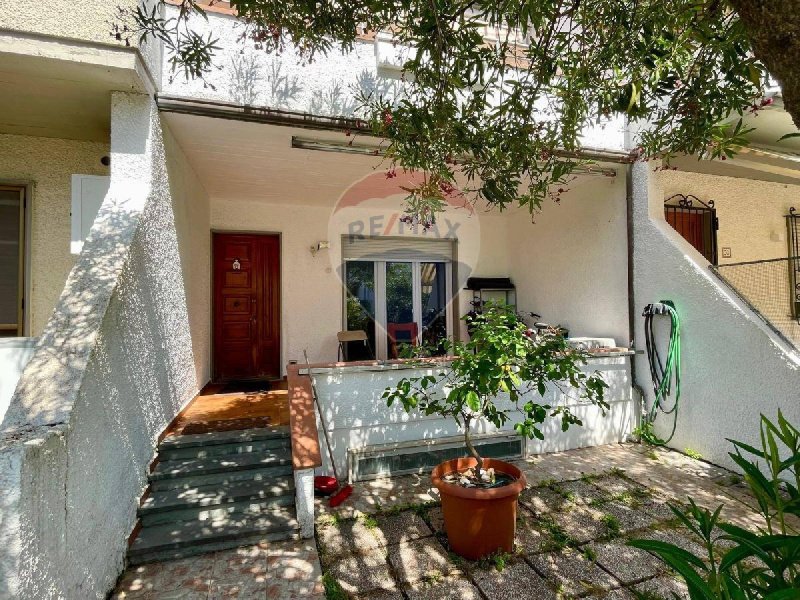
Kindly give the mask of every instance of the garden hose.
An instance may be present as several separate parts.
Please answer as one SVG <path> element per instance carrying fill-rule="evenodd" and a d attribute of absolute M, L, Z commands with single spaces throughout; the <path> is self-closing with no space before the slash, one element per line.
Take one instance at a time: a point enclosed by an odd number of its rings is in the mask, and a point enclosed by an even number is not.
<path fill-rule="evenodd" d="M 657 303 L 648 304 L 643 311 L 645 322 L 645 337 L 647 354 L 655 397 L 650 410 L 643 417 L 641 436 L 647 442 L 658 445 L 664 445 L 670 441 L 675 434 L 680 397 L 680 320 L 673 303 L 663 300 Z M 670 329 L 669 340 L 665 362 L 663 361 L 656 344 L 654 329 L 654 319 L 658 316 L 668 316 L 670 320 Z M 672 416 L 672 427 L 669 437 L 664 440 L 657 437 L 653 431 L 653 425 L 659 413 Z M 673 379 L 674 381 L 674 400 L 668 407 L 668 400 L 673 392 Z"/>

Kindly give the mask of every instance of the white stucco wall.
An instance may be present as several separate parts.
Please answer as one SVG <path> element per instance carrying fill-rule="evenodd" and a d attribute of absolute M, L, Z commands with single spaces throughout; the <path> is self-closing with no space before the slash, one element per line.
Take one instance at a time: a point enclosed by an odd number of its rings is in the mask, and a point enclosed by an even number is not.
<path fill-rule="evenodd" d="M 75 2 L 71 0 L 0 0 L 0 29 L 6 29 L 28 33 L 33 33 L 92 42 L 125 44 L 115 41 L 111 35 L 111 24 L 117 18 L 117 7 L 135 9 L 139 0 L 115 0 L 111 2 Z M 133 40 L 135 45 L 139 40 Z"/>
<path fill-rule="evenodd" d="M 356 42 L 354 51 L 347 55 L 335 50 L 324 56 L 317 56 L 313 62 L 306 64 L 292 46 L 279 55 L 254 50 L 253 43 L 239 39 L 245 29 L 244 25 L 233 16 L 209 12 L 207 21 L 196 15 L 190 21 L 192 28 L 203 35 L 212 34 L 220 48 L 215 54 L 215 64 L 221 68 L 211 70 L 205 81 L 185 78 L 182 73 L 171 73 L 168 56 L 165 52 L 163 93 L 189 97 L 212 99 L 312 113 L 318 115 L 353 116 L 358 104 L 355 89 L 374 90 L 382 95 L 393 94 L 399 89 L 400 79 L 378 77 L 374 45 L 370 42 Z M 167 7 L 167 15 L 176 15 L 176 7 Z"/>
<path fill-rule="evenodd" d="M 276 204 L 257 200 L 241 201 L 211 200 L 211 228 L 216 231 L 281 234 L 282 365 L 291 360 L 303 361 L 303 350 L 307 349 L 311 362 L 327 362 L 336 360 L 338 345 L 335 334 L 343 328 L 343 289 L 339 271 L 341 256 L 341 235 L 348 232 L 346 226 L 331 229 L 330 223 L 333 207 L 292 204 Z M 465 234 L 458 239 L 460 259 L 477 254 L 476 272 L 501 274 L 507 272 L 508 258 L 508 243 L 505 217 L 480 215 L 464 218 L 471 221 L 458 232 Z M 308 248 L 322 240 L 330 241 L 330 248 L 313 256 Z M 298 203 L 307 190 L 300 189 Z M 354 214 L 370 214 L 355 209 Z M 474 264 L 471 258 L 466 263 Z"/>
<path fill-rule="evenodd" d="M 646 304 L 666 299 L 674 301 L 682 322 L 681 404 L 679 409 L 676 434 L 669 446 L 679 449 L 691 448 L 712 462 L 730 467 L 735 466 L 726 454 L 731 448 L 726 439 L 731 437 L 759 447 L 758 429 L 760 412 L 774 418 L 780 408 L 791 423 L 800 424 L 800 405 L 797 401 L 800 384 L 800 358 L 783 343 L 709 271 L 703 258 L 665 222 L 663 210 L 664 191 L 652 171 L 652 164 L 634 164 L 634 294 L 637 347 L 644 349 L 643 320 L 639 315 Z M 649 405 L 654 397 L 646 359 L 637 359 L 636 364 L 638 382 L 645 391 Z M 669 433 L 671 419 L 661 414 L 657 421 L 657 433 L 663 437 Z M 766 184 L 759 182 L 756 189 L 762 189 Z"/>
<path fill-rule="evenodd" d="M 800 209 L 800 185 L 796 185 L 679 171 L 660 171 L 656 178 L 663 191 L 664 199 L 676 193 L 695 195 L 705 203 L 713 199 L 719 221 L 718 242 L 720 264 L 788 257 L 788 248 L 785 217 L 792 206 Z M 722 247 L 731 248 L 731 258 L 723 258 Z"/>
<path fill-rule="evenodd" d="M 618 346 L 629 346 L 627 290 L 627 235 L 624 168 L 616 164 L 617 177 L 607 177 L 582 175 L 572 182 L 559 204 L 546 200 L 541 211 L 532 218 L 520 210 L 510 221 L 510 271 L 516 285 L 519 309 L 540 314 L 544 322 L 566 326 L 573 337 L 613 337 Z"/>
<path fill-rule="evenodd" d="M 454 421 L 438 417 L 406 412 L 397 404 L 390 408 L 381 396 L 385 388 L 395 384 L 401 378 L 434 373 L 423 369 L 400 369 L 361 370 L 357 368 L 347 368 L 332 371 L 323 369 L 314 371 L 314 378 L 322 410 L 330 436 L 334 458 L 340 477 L 347 472 L 347 448 L 361 448 L 372 445 L 435 439 L 463 434 Z M 578 399 L 572 391 L 567 397 L 551 386 L 541 403 L 566 404 L 583 420 L 585 426 L 572 428 L 566 433 L 560 432 L 560 420 L 548 419 L 542 428 L 546 440 L 528 441 L 527 452 L 533 454 L 567 450 L 575 448 L 620 442 L 629 434 L 635 421 L 634 406 L 631 397 L 628 358 L 592 359 L 584 369 L 601 371 L 609 387 L 606 398 L 612 407 L 604 417 L 598 408 Z M 473 433 L 480 434 L 497 432 L 496 428 L 487 422 L 482 421 L 474 425 Z M 324 452 L 322 472 L 328 470 L 328 459 Z M 513 432 L 513 421 L 501 430 Z M 325 441 L 321 432 L 320 443 L 324 450 Z"/>
<path fill-rule="evenodd" d="M 182 266 L 187 249 L 178 230 L 199 221 L 175 206 L 198 190 L 194 183 L 173 186 L 184 191 L 172 197 L 160 121 L 151 97 L 115 93 L 112 111 L 112 186 L 57 307 L 22 378 L 2 426 L 0 441 L 0 504 L 3 508 L 0 531 L 0 596 L 24 598 L 60 597 L 77 599 L 106 597 L 122 568 L 139 497 L 146 483 L 147 464 L 152 460 L 157 436 L 202 384 L 197 377 L 184 274 L 194 269 Z M 172 172 L 181 160 L 173 156 Z"/>
<path fill-rule="evenodd" d="M 408 49 L 394 45 L 386 36 L 378 36 L 378 41 L 356 41 L 352 52 L 344 54 L 334 48 L 328 55 L 317 55 L 310 64 L 290 45 L 279 56 L 255 49 L 252 42 L 240 39 L 246 27 L 233 16 L 209 11 L 206 20 L 196 15 L 189 20 L 192 29 L 204 36 L 211 34 L 220 48 L 215 52 L 214 62 L 218 69 L 213 69 L 203 81 L 188 79 L 182 74 L 171 71 L 168 52 L 163 55 L 163 93 L 179 96 L 220 100 L 241 104 L 270 107 L 327 116 L 359 116 L 360 91 L 394 99 L 403 94 L 400 68 L 409 55 Z M 581 136 L 584 146 L 620 151 L 626 149 L 626 125 L 623 117 L 615 115 L 612 119 L 587 127 Z M 167 16 L 177 15 L 177 7 L 167 6 Z"/>
<path fill-rule="evenodd" d="M 0 182 L 32 183 L 30 246 L 31 296 L 27 305 L 30 312 L 31 336 L 40 336 L 54 308 L 76 259 L 70 252 L 71 226 L 71 174 L 109 175 L 109 168 L 100 164 L 101 157 L 109 155 L 109 145 L 104 143 L 0 134 Z"/>
<path fill-rule="evenodd" d="M 162 122 L 164 142 L 175 226 L 180 253 L 180 265 L 185 293 L 191 337 L 196 379 L 200 388 L 211 379 L 211 264 L 210 203 L 208 195 L 199 180 L 196 173 L 170 131 Z"/>

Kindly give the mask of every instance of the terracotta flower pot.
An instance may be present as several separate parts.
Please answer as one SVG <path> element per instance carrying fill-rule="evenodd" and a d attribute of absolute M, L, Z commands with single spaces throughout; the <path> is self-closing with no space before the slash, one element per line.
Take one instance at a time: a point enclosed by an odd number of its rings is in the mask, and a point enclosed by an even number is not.
<path fill-rule="evenodd" d="M 478 464 L 475 458 L 459 458 L 439 464 L 432 472 L 432 483 L 440 491 L 445 528 L 451 550 L 468 560 L 477 560 L 498 551 L 513 552 L 518 496 L 525 487 L 526 481 L 522 472 L 511 464 L 495 459 L 484 459 L 483 467 L 512 476 L 515 480 L 507 485 L 490 489 L 468 488 L 442 481 L 444 476 L 455 471 L 461 472 Z"/>

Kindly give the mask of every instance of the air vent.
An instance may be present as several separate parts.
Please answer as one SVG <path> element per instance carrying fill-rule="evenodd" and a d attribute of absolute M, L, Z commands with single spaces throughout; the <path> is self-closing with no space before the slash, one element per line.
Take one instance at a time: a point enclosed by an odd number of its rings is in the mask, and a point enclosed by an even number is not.
<path fill-rule="evenodd" d="M 348 449 L 348 470 L 350 482 L 366 480 L 397 475 L 415 473 L 420 474 L 428 472 L 439 463 L 466 455 L 462 436 L 451 436 L 432 440 L 420 440 L 391 444 L 384 444 Z M 524 458 L 525 444 L 522 438 L 514 434 L 493 434 L 473 437 L 473 444 L 478 448 L 481 455 L 488 458 Z"/>

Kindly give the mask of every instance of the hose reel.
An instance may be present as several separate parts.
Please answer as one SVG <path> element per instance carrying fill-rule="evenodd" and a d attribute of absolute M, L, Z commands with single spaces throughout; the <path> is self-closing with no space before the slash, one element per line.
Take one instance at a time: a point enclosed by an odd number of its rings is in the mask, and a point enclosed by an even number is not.
<path fill-rule="evenodd" d="M 673 303 L 667 299 L 657 303 L 647 304 L 642 314 L 645 320 L 644 326 L 647 356 L 654 390 L 654 398 L 651 408 L 642 418 L 641 437 L 652 444 L 665 445 L 674 437 L 681 394 L 680 383 L 680 319 Z M 658 348 L 654 328 L 656 317 L 667 316 L 670 320 L 669 338 L 665 362 Z M 653 431 L 653 425 L 659 413 L 672 416 L 672 427 L 668 438 L 664 440 L 657 437 Z M 669 401 L 674 391 L 674 400 Z"/>

